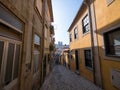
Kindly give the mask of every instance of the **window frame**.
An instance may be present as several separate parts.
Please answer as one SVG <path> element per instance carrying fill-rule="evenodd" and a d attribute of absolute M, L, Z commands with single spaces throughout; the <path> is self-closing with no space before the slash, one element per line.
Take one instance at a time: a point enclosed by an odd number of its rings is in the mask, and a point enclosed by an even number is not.
<path fill-rule="evenodd" d="M 0 36 L 1 39 L 0 40 L 1 41 L 5 42 L 4 43 L 3 53 L 2 58 L 1 72 L 4 72 L 0 74 L 0 75 L 2 79 L 1 78 L 2 83 L 1 81 L 0 84 L 3 84 L 3 88 L 7 89 L 11 87 L 11 85 L 15 85 L 13 84 L 17 83 L 19 75 L 20 64 L 21 56 L 21 52 L 22 44 L 21 46 L 22 42 L 20 41 L 13 40 L 5 37 Z M 7 67 L 6 68 L 7 64 L 7 60 L 8 50 L 9 48 L 8 47 L 10 43 L 14 44 L 14 51 L 13 56 L 13 60 L 12 65 L 13 63 L 12 67 L 12 71 L 11 80 L 8 84 L 5 84 L 6 69 Z M 18 44 L 20 46 L 19 50 L 20 48 L 19 59 L 18 65 L 19 64 L 18 70 L 18 74 L 16 78 L 14 78 L 14 74 L 15 70 L 14 72 L 15 68 L 15 61 L 16 57 L 15 59 L 16 53 L 16 48 Z"/>
<path fill-rule="evenodd" d="M 0 6 L 1 10 L 5 13 L 1 14 L 0 18 L 1 16 L 0 20 L 1 24 L 3 27 L 0 27 L 0 31 L 5 31 L 4 32 L 6 33 L 4 34 L 1 32 L 0 33 L 0 41 L 3 41 L 4 42 L 4 46 L 3 51 L 2 59 L 1 72 L 3 73 L 0 73 L 0 79 L 1 77 L 0 84 L 0 88 L 7 90 L 11 88 L 19 82 L 20 75 L 19 77 L 20 69 L 21 65 L 20 64 L 22 56 L 21 54 L 23 45 L 22 45 L 24 30 L 25 26 L 23 25 L 25 24 L 23 20 L 17 15 L 17 17 L 10 9 L 9 7 L 9 9 L 4 6 L 5 5 L 0 4 Z M 7 57 L 9 46 L 10 43 L 13 43 L 15 46 L 14 45 L 13 59 L 12 57 L 13 61 L 12 62 L 13 64 L 11 68 L 12 68 L 12 75 L 11 78 L 10 76 L 11 80 L 8 84 L 5 84 L 5 80 L 7 61 L 8 60 Z M 17 73 L 14 73 L 16 69 L 15 70 L 15 65 L 16 63 L 15 63 L 17 59 L 16 58 L 16 53 L 17 55 L 16 51 L 18 48 L 16 49 L 17 44 L 18 46 L 19 44 L 19 58 L 18 56 L 19 61 L 17 63 L 19 65 L 17 69 L 18 70 L 17 75 L 18 76 L 14 78 L 14 75 Z M 4 16 L 10 17 L 9 20 L 5 18 L 6 17 Z M 8 33 L 8 29 L 9 31 L 11 33 Z M 4 18 L 2 18 L 3 16 Z M 12 20 L 12 24 L 11 22 Z M 16 22 L 18 23 L 15 23 Z"/>
<path fill-rule="evenodd" d="M 39 35 L 35 32 L 33 32 L 33 57 L 34 59 L 37 54 L 39 58 L 40 59 L 41 59 L 40 57 L 41 49 L 40 51 L 41 47 L 41 39 L 40 35 Z M 38 71 L 39 66 L 40 65 L 37 66 L 33 66 L 33 73 L 35 76 L 37 72 L 38 74 L 39 69 Z M 39 44 L 35 42 L 35 36 L 39 37 Z M 35 65 L 36 62 L 40 62 L 40 60 L 39 61 L 35 61 L 33 58 L 34 64 L 32 65 Z"/>
<path fill-rule="evenodd" d="M 38 34 L 34 34 L 34 44 L 39 45 L 41 45 L 41 39 L 39 35 Z M 39 41 L 39 42 L 35 40 L 38 39 Z"/>
<path fill-rule="evenodd" d="M 110 41 L 109 37 L 112 35 L 110 34 L 113 34 L 118 31 L 119 31 L 120 27 L 118 28 L 116 28 L 107 32 L 106 31 L 103 35 L 104 42 L 105 52 L 104 50 L 105 56 L 110 57 L 115 57 L 120 58 L 120 56 L 119 55 L 115 55 L 115 54 L 115 50 L 112 52 L 110 52 L 111 48 L 109 47 L 110 45 L 113 46 L 114 50 L 115 48 L 115 46 L 110 44 L 110 43 L 109 39 Z M 114 40 L 114 38 L 111 39 Z M 113 55 L 112 53 L 113 53 L 114 53 Z"/>
<path fill-rule="evenodd" d="M 82 21 L 82 30 L 83 34 L 84 34 L 90 31 L 90 27 L 89 16 L 87 13 L 83 18 Z M 86 30 L 86 27 L 88 27 L 88 30 Z M 85 20 L 88 19 L 88 21 Z M 85 23 L 86 21 L 86 25 Z"/>
<path fill-rule="evenodd" d="M 93 63 L 92 54 L 92 50 L 90 49 L 86 49 L 84 50 L 84 54 L 85 66 L 86 67 L 91 70 L 93 70 Z M 87 63 L 86 60 L 87 62 L 86 57 L 86 52 L 85 54 L 86 51 L 90 51 L 90 55 L 91 55 L 89 60 L 92 60 L 90 61 L 91 63 L 91 67 L 85 64 Z"/>
<path fill-rule="evenodd" d="M 70 33 L 69 36 L 69 41 L 72 42 L 72 33 Z"/>
<path fill-rule="evenodd" d="M 76 26 L 74 29 L 74 39 L 78 39 L 78 28 Z"/>

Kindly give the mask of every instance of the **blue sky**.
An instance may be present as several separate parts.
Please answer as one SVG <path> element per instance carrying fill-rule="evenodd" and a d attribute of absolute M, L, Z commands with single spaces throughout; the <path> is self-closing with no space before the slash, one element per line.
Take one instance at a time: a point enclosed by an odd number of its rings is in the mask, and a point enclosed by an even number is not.
<path fill-rule="evenodd" d="M 55 43 L 58 43 L 58 41 L 62 41 L 64 45 L 65 44 L 69 44 L 69 35 L 67 31 L 72 22 L 76 15 L 78 11 L 78 10 L 80 7 L 82 0 L 52 0 L 53 14 L 54 18 L 54 22 L 53 24 L 55 28 Z"/>

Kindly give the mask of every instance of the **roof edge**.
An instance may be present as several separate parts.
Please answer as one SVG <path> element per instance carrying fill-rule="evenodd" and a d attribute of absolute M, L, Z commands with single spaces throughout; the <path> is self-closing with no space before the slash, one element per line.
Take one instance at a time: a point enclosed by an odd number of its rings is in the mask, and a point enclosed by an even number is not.
<path fill-rule="evenodd" d="M 80 11 L 81 11 L 83 6 L 84 6 L 84 1 L 86 0 L 83 0 L 78 11 L 77 12 L 77 13 L 72 22 L 70 26 L 69 27 L 68 31 L 66 32 L 70 32 L 73 27 L 74 23 L 75 25 L 75 20 L 76 22 L 78 15 L 79 17 Z"/>

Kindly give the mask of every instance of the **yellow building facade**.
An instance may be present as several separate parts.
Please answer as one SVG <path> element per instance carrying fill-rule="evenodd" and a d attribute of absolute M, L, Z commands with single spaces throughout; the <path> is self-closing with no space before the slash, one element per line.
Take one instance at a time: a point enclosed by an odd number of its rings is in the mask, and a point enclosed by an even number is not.
<path fill-rule="evenodd" d="M 116 90 L 120 89 L 120 11 L 119 13 L 120 7 L 120 1 L 118 0 L 104 0 L 98 1 L 100 0 L 96 0 L 94 1 L 93 1 L 95 9 L 94 7 L 94 9 L 96 21 L 96 25 L 98 44 L 100 60 L 101 68 L 102 84 L 104 89 L 107 90 Z"/>
<path fill-rule="evenodd" d="M 101 0 L 103 1 L 95 0 L 83 0 L 83 2 L 77 14 L 68 30 L 69 34 L 70 42 L 70 48 L 71 52 L 70 54 L 71 56 L 70 61 L 71 65 L 70 66 L 73 71 L 75 71 L 77 63 L 76 62 L 76 56 L 77 56 L 78 56 L 79 74 L 92 81 L 97 85 L 101 87 L 105 90 L 119 90 L 120 88 L 120 11 L 119 13 L 120 8 L 119 6 L 120 1 L 118 0 Z M 76 55 L 76 51 L 77 49 L 79 53 Z M 78 38 L 76 40 L 76 34 Z M 76 29 L 77 26 L 77 31 Z"/>
<path fill-rule="evenodd" d="M 88 9 L 86 5 L 82 4 L 82 5 L 79 10 L 75 18 L 68 31 L 69 31 L 70 45 L 71 56 L 70 61 L 70 66 L 71 70 L 76 71 L 74 72 L 79 72 L 79 74 L 92 81 L 94 81 L 93 78 L 93 69 L 91 52 L 92 52 L 91 49 L 91 37 L 90 30 L 89 26 L 90 28 L 89 19 L 89 13 Z M 83 26 L 81 25 L 86 24 L 88 28 L 83 30 Z M 85 60 L 89 59 L 87 57 L 91 58 L 90 59 L 88 62 Z M 90 63 L 91 65 L 88 64 Z"/>
<path fill-rule="evenodd" d="M 63 49 L 60 55 L 59 60 L 60 64 L 65 66 L 66 68 L 70 68 L 69 57 L 69 49 Z"/>

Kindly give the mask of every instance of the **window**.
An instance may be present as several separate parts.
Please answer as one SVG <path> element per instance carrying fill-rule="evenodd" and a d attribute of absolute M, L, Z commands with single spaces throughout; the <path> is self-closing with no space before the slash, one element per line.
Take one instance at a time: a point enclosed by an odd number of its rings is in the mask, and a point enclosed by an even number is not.
<path fill-rule="evenodd" d="M 82 21 L 83 33 L 83 34 L 89 31 L 90 30 L 89 23 L 89 19 L 87 14 L 83 19 Z"/>
<path fill-rule="evenodd" d="M 106 0 L 107 5 L 109 5 L 115 0 Z"/>
<path fill-rule="evenodd" d="M 19 44 L 9 43 L 8 47 L 7 58 L 6 66 L 5 75 L 5 85 L 8 85 L 10 82 L 18 77 L 18 73 L 19 69 L 18 71 L 19 67 L 20 53 L 20 45 Z"/>
<path fill-rule="evenodd" d="M 85 66 L 91 68 L 93 67 L 92 64 L 91 51 L 92 50 L 84 50 L 85 62 Z"/>
<path fill-rule="evenodd" d="M 39 36 L 35 34 L 34 39 L 34 44 L 40 45 L 40 37 Z"/>
<path fill-rule="evenodd" d="M 16 51 L 15 55 L 14 68 L 14 74 L 13 79 L 17 78 L 18 76 L 19 64 L 20 52 L 20 45 L 16 45 Z"/>
<path fill-rule="evenodd" d="M 105 51 L 106 55 L 115 56 L 120 56 L 120 28 L 119 28 L 117 29 L 116 29 L 112 31 L 108 32 L 104 34 L 105 47 Z"/>
<path fill-rule="evenodd" d="M 72 41 L 72 34 L 69 35 L 70 41 L 71 43 Z"/>
<path fill-rule="evenodd" d="M 3 78 L 3 83 L 0 83 L 0 84 L 7 85 L 9 84 L 14 80 L 18 78 L 19 65 L 20 55 L 20 42 L 16 42 L 14 41 L 13 43 L 11 39 L 7 40 L 8 39 L 6 38 L 3 39 L 7 39 L 4 41 L 5 40 L 1 41 L 0 42 L 0 70 L 2 67 L 2 72 L 3 71 L 0 76 L 0 78 Z M 4 67 L 6 69 L 3 70 Z M 5 47 L 6 50 L 4 50 Z"/>
<path fill-rule="evenodd" d="M 6 85 L 10 83 L 12 79 L 12 72 L 13 68 L 12 70 L 13 64 L 14 54 L 14 50 L 15 44 L 11 43 L 9 43 L 8 50 L 7 61 L 6 70 L 5 79 L 5 83 Z"/>
<path fill-rule="evenodd" d="M 1 10 L 0 17 L 1 21 L 0 28 L 0 69 L 2 69 L 2 74 L 0 71 L 0 79 L 2 79 L 2 82 L 0 82 L 0 86 L 7 88 L 5 89 L 8 90 L 8 89 L 10 86 L 13 86 L 18 83 L 18 79 L 19 65 L 21 63 L 19 63 L 21 55 L 20 56 L 21 51 L 21 49 L 20 51 L 22 44 L 21 46 L 22 41 L 20 40 L 22 40 L 22 36 L 24 25 L 24 23 L 11 12 L 6 8 L 2 5 L 0 3 L 0 12 Z M 15 80 L 16 82 L 13 81 Z"/>
<path fill-rule="evenodd" d="M 1 11 L 0 15 L 0 19 L 9 24 L 16 28 L 17 28 L 18 31 L 19 29 L 20 33 L 22 31 L 24 27 L 23 22 L 19 19 L 12 13 L 7 9 L 0 4 L 0 13 Z"/>
<path fill-rule="evenodd" d="M 40 56 L 40 37 L 36 34 L 34 34 L 34 72 L 33 70 L 34 74 L 39 70 L 39 66 Z"/>
<path fill-rule="evenodd" d="M 39 66 L 40 56 L 40 51 L 38 50 L 34 50 L 34 73 L 35 73 L 39 70 Z"/>
<path fill-rule="evenodd" d="M 74 39 L 77 39 L 78 37 L 78 29 L 76 27 L 74 30 Z"/>

